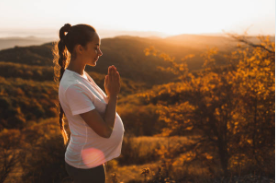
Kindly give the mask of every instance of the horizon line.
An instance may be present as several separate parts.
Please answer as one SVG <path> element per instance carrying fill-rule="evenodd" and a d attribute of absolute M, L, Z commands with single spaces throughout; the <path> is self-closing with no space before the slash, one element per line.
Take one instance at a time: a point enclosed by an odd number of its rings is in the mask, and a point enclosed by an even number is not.
<path fill-rule="evenodd" d="M 239 33 L 232 31 L 226 31 L 222 29 L 220 32 L 192 33 L 187 33 L 171 34 L 163 32 L 157 31 L 147 31 L 129 30 L 109 29 L 97 29 L 97 31 L 102 38 L 110 38 L 118 36 L 125 36 L 146 37 L 157 37 L 164 38 L 177 36 L 182 35 L 196 35 L 217 36 L 227 36 L 227 34 L 239 35 L 252 36 L 274 36 L 275 38 L 275 33 L 273 34 L 256 33 L 252 33 L 250 34 L 245 31 L 243 33 Z M 19 28 L 21 29 L 13 28 L 0 28 L 0 38 L 36 38 L 47 39 L 54 38 L 54 39 L 58 38 L 58 30 L 53 28 Z"/>

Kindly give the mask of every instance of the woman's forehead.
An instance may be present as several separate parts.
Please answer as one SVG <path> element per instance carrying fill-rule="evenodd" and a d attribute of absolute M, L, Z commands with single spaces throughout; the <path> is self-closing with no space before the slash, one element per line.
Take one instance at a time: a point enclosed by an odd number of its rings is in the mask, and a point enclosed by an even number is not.
<path fill-rule="evenodd" d="M 96 43 L 100 44 L 101 41 L 99 35 L 95 32 L 93 36 L 93 42 Z"/>

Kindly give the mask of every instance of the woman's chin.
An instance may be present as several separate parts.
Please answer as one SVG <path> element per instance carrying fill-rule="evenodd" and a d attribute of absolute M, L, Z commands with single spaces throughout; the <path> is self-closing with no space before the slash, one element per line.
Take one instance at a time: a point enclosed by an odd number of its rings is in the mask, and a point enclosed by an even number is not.
<path fill-rule="evenodd" d="M 86 65 L 92 66 L 96 66 L 96 61 L 95 63 L 90 63 Z"/>

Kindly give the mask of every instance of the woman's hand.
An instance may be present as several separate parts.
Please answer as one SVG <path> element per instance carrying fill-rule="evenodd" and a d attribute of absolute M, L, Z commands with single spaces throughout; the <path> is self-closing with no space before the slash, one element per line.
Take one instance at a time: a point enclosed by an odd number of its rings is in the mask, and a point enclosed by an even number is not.
<path fill-rule="evenodd" d="M 119 73 L 114 65 L 113 65 L 108 68 L 108 75 L 105 76 L 104 86 L 106 94 L 107 94 L 110 99 L 110 97 L 114 97 L 116 98 L 119 93 L 120 89 L 120 77 Z"/>

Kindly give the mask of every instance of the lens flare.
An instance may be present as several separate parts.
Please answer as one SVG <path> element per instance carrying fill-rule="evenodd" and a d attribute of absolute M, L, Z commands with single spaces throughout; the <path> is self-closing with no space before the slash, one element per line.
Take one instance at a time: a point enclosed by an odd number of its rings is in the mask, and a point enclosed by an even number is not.
<path fill-rule="evenodd" d="M 88 149 L 83 149 L 81 153 L 81 155 L 85 165 L 90 168 L 98 166 L 104 163 L 102 162 L 105 162 L 105 156 L 103 152 L 95 148 L 86 148 Z"/>

